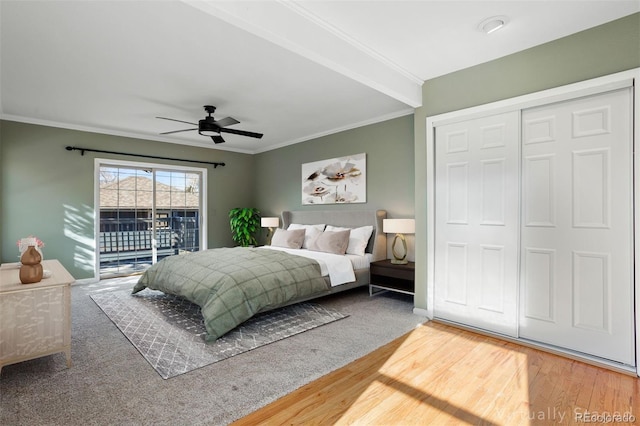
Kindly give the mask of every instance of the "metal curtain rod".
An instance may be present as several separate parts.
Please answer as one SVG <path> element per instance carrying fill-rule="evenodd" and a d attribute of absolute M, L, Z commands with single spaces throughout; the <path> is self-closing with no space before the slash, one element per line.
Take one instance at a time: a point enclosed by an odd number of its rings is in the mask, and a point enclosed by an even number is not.
<path fill-rule="evenodd" d="M 173 158 L 149 155 L 139 154 L 135 154 L 112 151 L 92 149 L 88 148 L 83 148 L 70 146 L 66 146 L 65 149 L 69 151 L 73 151 L 76 150 L 80 151 L 82 156 L 83 156 L 85 152 L 92 152 L 101 153 L 122 155 L 156 159 L 169 160 L 187 162 L 208 164 L 213 165 L 215 169 L 219 166 L 225 166 L 225 162 L 211 162 L 195 160 Z"/>

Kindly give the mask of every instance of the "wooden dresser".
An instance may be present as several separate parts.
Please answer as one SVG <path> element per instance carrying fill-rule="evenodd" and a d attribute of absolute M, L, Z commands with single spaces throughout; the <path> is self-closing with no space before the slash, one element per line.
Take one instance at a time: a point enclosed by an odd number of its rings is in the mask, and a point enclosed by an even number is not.
<path fill-rule="evenodd" d="M 51 271 L 51 276 L 37 283 L 29 284 L 21 284 L 19 277 L 19 263 L 12 263 L 0 265 L 0 372 L 3 366 L 64 351 L 66 355 L 67 366 L 71 367 L 71 322 L 70 317 L 71 309 L 70 286 L 75 280 L 57 260 L 46 260 L 42 262 L 44 270 Z"/>

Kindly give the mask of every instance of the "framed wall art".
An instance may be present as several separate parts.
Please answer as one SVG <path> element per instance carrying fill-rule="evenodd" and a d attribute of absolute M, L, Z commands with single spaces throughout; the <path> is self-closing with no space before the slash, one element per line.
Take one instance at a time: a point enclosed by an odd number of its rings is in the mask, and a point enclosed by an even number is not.
<path fill-rule="evenodd" d="M 302 164 L 302 205 L 326 204 L 366 203 L 366 153 L 361 153 L 344 157 L 328 159 L 309 163 Z"/>

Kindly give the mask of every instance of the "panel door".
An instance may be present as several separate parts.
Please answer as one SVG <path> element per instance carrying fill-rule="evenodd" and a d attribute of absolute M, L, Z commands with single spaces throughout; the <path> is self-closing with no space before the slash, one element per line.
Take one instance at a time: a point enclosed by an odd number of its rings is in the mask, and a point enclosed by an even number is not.
<path fill-rule="evenodd" d="M 519 200 L 519 112 L 503 114 L 437 127 L 435 147 L 435 279 L 434 316 L 513 336 L 517 334 L 517 307 Z"/>
<path fill-rule="evenodd" d="M 521 305 L 519 333 L 521 337 L 578 351 L 634 366 L 633 307 L 633 237 L 631 101 L 630 89 L 621 90 L 523 111 L 522 120 L 522 164 Z"/>

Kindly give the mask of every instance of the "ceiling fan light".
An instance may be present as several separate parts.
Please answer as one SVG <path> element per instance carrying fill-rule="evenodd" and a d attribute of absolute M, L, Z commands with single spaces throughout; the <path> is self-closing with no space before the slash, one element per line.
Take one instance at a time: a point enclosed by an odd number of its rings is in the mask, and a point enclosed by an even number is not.
<path fill-rule="evenodd" d="M 208 120 L 209 117 L 206 118 L 199 121 L 198 131 L 200 135 L 207 136 L 220 136 L 219 127 L 214 124 L 212 120 Z"/>
<path fill-rule="evenodd" d="M 263 134 L 236 129 L 228 129 L 227 127 L 241 122 L 231 117 L 226 117 L 217 121 L 211 114 L 215 111 L 215 107 L 211 106 L 205 106 L 205 111 L 209 114 L 203 119 L 199 120 L 196 129 L 192 128 L 188 129 L 160 133 L 161 135 L 189 131 L 197 130 L 199 135 L 211 137 L 214 143 L 218 144 L 226 142 L 221 135 L 222 132 L 234 134 L 242 136 L 257 138 L 262 138 Z M 185 123 L 193 125 L 197 124 L 195 123 L 163 117 L 157 117 L 157 118 Z"/>

